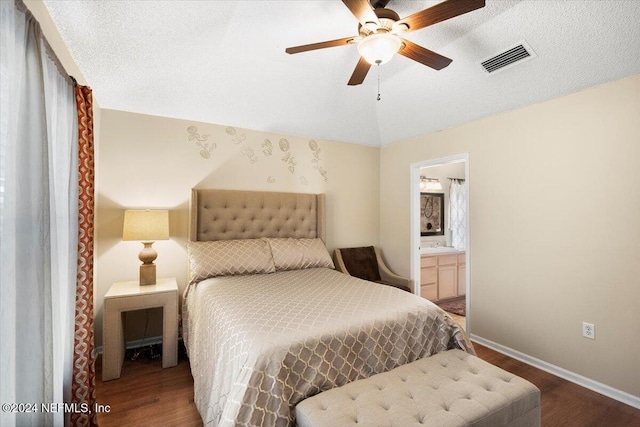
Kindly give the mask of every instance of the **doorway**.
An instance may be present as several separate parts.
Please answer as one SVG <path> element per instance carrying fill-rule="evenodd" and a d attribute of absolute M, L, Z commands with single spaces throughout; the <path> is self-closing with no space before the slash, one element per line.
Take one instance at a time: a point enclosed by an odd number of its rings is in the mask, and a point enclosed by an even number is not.
<path fill-rule="evenodd" d="M 469 156 L 467 152 L 458 155 L 412 163 L 410 167 L 410 205 L 411 260 L 410 265 L 412 277 L 416 283 L 415 292 L 418 296 L 428 295 L 430 299 L 434 299 L 430 280 L 425 273 L 425 291 L 421 294 L 421 285 L 423 281 L 421 275 L 421 260 L 422 252 L 426 252 L 426 256 L 437 256 L 441 254 L 451 260 L 451 253 L 455 252 L 452 246 L 452 231 L 450 230 L 449 197 L 450 186 L 453 179 L 465 181 L 457 181 L 466 195 L 463 202 L 466 215 L 463 220 L 462 228 L 465 242 L 464 256 L 460 250 L 460 264 L 457 268 L 456 275 L 456 282 L 459 278 L 465 282 L 457 284 L 463 287 L 465 296 L 459 299 L 465 301 L 466 311 L 464 322 L 467 333 L 471 333 L 470 309 L 471 291 L 470 273 L 471 269 L 470 257 L 469 184 Z M 425 221 L 421 214 L 421 201 L 425 201 L 425 195 L 421 195 L 421 175 L 423 185 L 427 179 L 430 184 L 439 182 L 443 190 L 425 190 L 431 192 L 444 193 L 446 197 L 443 209 L 445 208 L 443 229 L 441 233 L 431 233 L 423 231 Z M 459 251 L 459 239 L 454 239 L 457 246 Z M 444 270 L 435 274 L 445 274 Z"/>

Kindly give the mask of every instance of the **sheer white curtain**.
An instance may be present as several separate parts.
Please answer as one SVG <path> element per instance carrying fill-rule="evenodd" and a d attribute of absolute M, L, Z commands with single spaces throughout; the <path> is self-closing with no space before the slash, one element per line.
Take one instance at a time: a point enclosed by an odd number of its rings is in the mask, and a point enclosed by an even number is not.
<path fill-rule="evenodd" d="M 449 228 L 451 231 L 451 241 L 454 248 L 462 250 L 466 249 L 467 219 L 467 211 L 466 213 L 467 200 L 465 180 L 459 179 L 452 179 L 450 186 L 450 193 L 449 198 L 450 202 L 449 211 L 450 219 L 449 224 Z"/>
<path fill-rule="evenodd" d="M 78 224 L 77 217 L 77 128 L 73 85 L 68 76 L 61 74 L 56 61 L 47 55 L 48 50 L 37 23 L 23 4 L 0 0 L 0 23 L 1 29 L 0 62 L 1 78 L 0 122 L 2 126 L 0 137 L 0 328 L 0 402 L 5 403 L 69 403 L 71 374 Z M 64 413 L 47 414 L 39 411 L 32 414 L 0 412 L 0 425 L 63 425 Z"/>

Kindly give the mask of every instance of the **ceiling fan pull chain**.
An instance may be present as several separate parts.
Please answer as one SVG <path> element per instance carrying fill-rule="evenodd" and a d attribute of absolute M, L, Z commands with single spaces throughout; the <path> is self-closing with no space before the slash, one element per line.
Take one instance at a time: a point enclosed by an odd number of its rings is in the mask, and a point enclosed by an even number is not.
<path fill-rule="evenodd" d="M 377 101 L 380 101 L 381 97 L 380 92 L 380 67 L 379 69 L 380 64 L 378 62 L 377 67 L 377 72 L 378 88 Z"/>

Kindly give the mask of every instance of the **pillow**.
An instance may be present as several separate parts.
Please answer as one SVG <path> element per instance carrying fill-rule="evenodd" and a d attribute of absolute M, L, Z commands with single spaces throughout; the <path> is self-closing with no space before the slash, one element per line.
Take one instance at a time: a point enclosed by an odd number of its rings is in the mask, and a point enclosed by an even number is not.
<path fill-rule="evenodd" d="M 334 268 L 333 262 L 329 254 L 323 241 L 319 238 L 311 239 L 281 238 L 264 238 L 270 245 L 276 271 L 291 270 L 310 268 L 319 268 L 321 267 Z"/>
<path fill-rule="evenodd" d="M 192 283 L 216 276 L 269 273 L 276 272 L 269 244 L 262 239 L 242 239 L 240 240 L 228 240 L 197 242 L 188 242 L 187 248 L 190 266 L 190 282 Z"/>

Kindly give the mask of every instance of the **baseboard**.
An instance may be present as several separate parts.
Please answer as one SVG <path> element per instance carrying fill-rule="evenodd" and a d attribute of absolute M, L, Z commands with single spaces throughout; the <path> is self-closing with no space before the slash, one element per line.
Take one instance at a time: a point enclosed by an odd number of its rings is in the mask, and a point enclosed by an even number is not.
<path fill-rule="evenodd" d="M 471 340 L 505 355 L 569 381 L 586 388 L 635 408 L 640 409 L 640 397 L 628 393 L 614 388 L 557 366 L 502 345 L 475 335 L 471 334 Z"/>
<path fill-rule="evenodd" d="M 155 336 L 153 337 L 149 337 L 142 339 L 134 340 L 125 342 L 125 347 L 127 350 L 137 348 L 144 347 L 152 345 L 161 344 L 162 342 L 162 336 Z M 103 350 L 102 346 L 100 346 L 95 349 L 96 354 L 102 354 Z"/>

